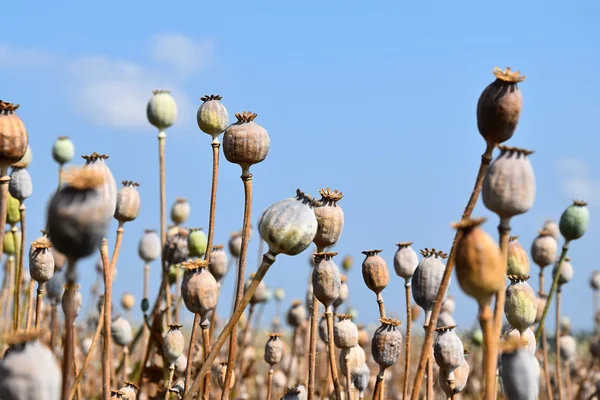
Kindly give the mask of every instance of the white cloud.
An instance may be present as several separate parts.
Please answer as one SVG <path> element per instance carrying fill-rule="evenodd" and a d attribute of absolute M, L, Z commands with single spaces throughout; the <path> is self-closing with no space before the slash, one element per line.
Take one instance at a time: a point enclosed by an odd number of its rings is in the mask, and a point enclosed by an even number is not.
<path fill-rule="evenodd" d="M 152 54 L 155 60 L 170 66 L 178 73 L 184 76 L 195 72 L 202 68 L 212 60 L 213 56 L 213 46 L 212 42 L 207 40 L 201 41 L 194 41 L 184 35 L 176 34 L 163 34 L 155 37 L 152 48 Z"/>
<path fill-rule="evenodd" d="M 596 179 L 591 176 L 590 169 L 586 162 L 578 158 L 566 158 L 559 161 L 558 168 L 561 175 L 561 184 L 562 192 L 574 199 L 579 199 L 587 201 L 591 205 L 600 205 L 600 179 Z"/>
<path fill-rule="evenodd" d="M 5 44 L 0 43 L 0 63 L 2 68 L 43 68 L 53 65 L 55 61 L 55 57 L 50 54 L 40 50 L 34 49 L 17 49 Z"/>

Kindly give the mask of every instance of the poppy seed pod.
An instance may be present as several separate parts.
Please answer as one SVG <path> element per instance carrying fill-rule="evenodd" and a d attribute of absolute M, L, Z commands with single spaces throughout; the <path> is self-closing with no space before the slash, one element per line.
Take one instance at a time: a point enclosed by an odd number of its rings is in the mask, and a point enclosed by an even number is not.
<path fill-rule="evenodd" d="M 256 288 L 251 298 L 250 303 L 252 306 L 257 304 L 266 302 L 267 288 L 264 282 L 265 281 L 261 281 Z M 249 279 L 245 282 L 244 287 L 244 293 L 250 285 L 255 275 L 254 273 L 249 273 Z"/>
<path fill-rule="evenodd" d="M 243 170 L 247 170 L 252 165 L 262 162 L 267 156 L 270 144 L 270 140 L 266 129 L 254 122 L 258 114 L 244 111 L 240 113 L 236 113 L 237 122 L 229 126 L 225 131 L 223 139 L 223 151 L 226 158 L 229 162 L 240 165 Z"/>
<path fill-rule="evenodd" d="M 29 173 L 26 168 L 14 166 L 10 175 L 9 189 L 10 195 L 21 202 L 31 196 L 33 192 L 33 187 L 31 177 Z"/>
<path fill-rule="evenodd" d="M 350 315 L 338 315 L 339 321 L 335 324 L 334 329 L 334 340 L 335 346 L 341 349 L 349 349 L 353 347 L 358 345 L 358 329 L 356 325 L 352 322 Z"/>
<path fill-rule="evenodd" d="M 478 301 L 479 305 L 487 304 L 496 293 L 505 288 L 506 264 L 503 260 L 498 246 L 494 240 L 481 228 L 481 224 L 485 222 L 485 218 L 477 219 L 464 219 L 460 222 L 453 224 L 453 227 L 463 233 L 456 245 L 455 269 L 459 284 L 464 292 Z"/>
<path fill-rule="evenodd" d="M 515 216 L 526 212 L 532 207 L 535 197 L 536 189 L 534 172 L 528 157 L 532 151 L 506 146 L 499 146 L 501 153 L 491 164 L 484 179 L 481 194 L 484 205 L 499 216 L 502 222 Z"/>
<path fill-rule="evenodd" d="M 225 384 L 225 380 L 227 372 L 228 367 L 227 366 L 227 362 L 222 362 L 218 372 L 218 384 L 221 390 L 224 390 Z M 231 374 L 231 381 L 229 386 L 229 390 L 233 388 L 235 384 L 235 369 L 232 369 Z"/>
<path fill-rule="evenodd" d="M 117 188 L 115 179 L 106 162 L 109 156 L 99 154 L 95 152 L 87 156 L 82 156 L 86 161 L 85 168 L 89 168 L 95 170 L 100 171 L 104 177 L 103 184 L 98 188 L 104 197 L 109 215 L 108 219 L 112 219 L 115 213 L 117 200 Z"/>
<path fill-rule="evenodd" d="M 300 327 L 306 319 L 307 312 L 305 308 L 300 300 L 295 300 L 291 302 L 291 306 L 287 314 L 287 322 L 291 327 L 296 328 Z"/>
<path fill-rule="evenodd" d="M 161 246 L 160 239 L 156 231 L 152 229 L 146 229 L 140 241 L 138 247 L 138 254 L 141 259 L 147 263 L 151 262 L 159 257 L 161 253 Z"/>
<path fill-rule="evenodd" d="M 286 390 L 284 396 L 280 399 L 283 400 L 305 400 L 306 398 L 303 394 L 302 390 L 298 387 L 294 387 L 296 388 L 286 388 Z"/>
<path fill-rule="evenodd" d="M 168 325 L 169 329 L 164 338 L 163 349 L 164 356 L 166 357 L 168 362 L 173 365 L 182 354 L 184 349 L 184 338 L 182 333 L 180 329 L 182 325 L 177 324 Z"/>
<path fill-rule="evenodd" d="M 538 235 L 532 244 L 531 251 L 531 255 L 533 260 L 541 269 L 553 263 L 556 258 L 557 252 L 557 241 L 550 230 L 543 229 L 538 232 Z"/>
<path fill-rule="evenodd" d="M 69 137 L 65 136 L 59 136 L 52 146 L 52 154 L 53 158 L 58 164 L 63 165 L 67 163 L 72 160 L 75 154 L 75 149 L 73 144 Z"/>
<path fill-rule="evenodd" d="M 567 283 L 572 279 L 574 272 L 573 268 L 570 262 L 570 258 L 566 257 L 562 263 L 559 268 L 559 276 L 558 283 L 559 287 Z M 553 271 L 553 279 L 556 273 L 556 267 Z"/>
<path fill-rule="evenodd" d="M 342 260 L 342 269 L 343 267 L 344 271 L 348 271 L 352 268 L 353 264 L 353 260 L 351 256 L 350 255 L 346 255 Z"/>
<path fill-rule="evenodd" d="M 445 394 L 449 397 L 454 393 L 459 393 L 464 390 L 466 386 L 470 371 L 470 367 L 465 357 L 460 366 L 453 371 L 454 375 L 454 389 L 452 390 L 448 382 L 450 379 L 450 371 L 444 368 L 440 368 L 439 373 L 439 381 L 440 387 Z"/>
<path fill-rule="evenodd" d="M 344 226 L 344 214 L 342 208 L 336 203 L 343 198 L 343 193 L 336 190 L 332 191 L 329 188 L 319 190 L 319 194 L 322 196 L 317 205 L 313 210 L 316 216 L 318 223 L 318 227 L 314 242 L 318 249 L 324 249 L 335 244 L 338 241 Z"/>
<path fill-rule="evenodd" d="M 383 250 L 368 250 L 362 252 L 366 257 L 362 264 L 362 274 L 366 286 L 376 294 L 380 294 L 389 282 L 389 274 L 386 262 L 378 254 Z"/>
<path fill-rule="evenodd" d="M 213 140 L 219 136 L 229 125 L 229 117 L 228 112 L 224 105 L 220 101 L 223 97 L 219 95 L 206 95 L 201 98 L 202 103 L 197 112 L 197 122 L 200 129 L 204 132 L 212 136 Z"/>
<path fill-rule="evenodd" d="M 270 333 L 268 341 L 266 342 L 264 354 L 264 359 L 271 367 L 276 364 L 280 363 L 283 355 L 284 342 L 280 339 L 282 334 L 280 333 Z"/>
<path fill-rule="evenodd" d="M 52 246 L 50 242 L 45 236 L 41 238 L 37 239 L 32 243 L 32 250 L 29 257 L 29 269 L 32 280 L 33 279 L 41 285 L 50 280 L 54 273 L 54 258 L 50 250 Z"/>
<path fill-rule="evenodd" d="M 401 352 L 402 340 L 402 336 L 399 328 L 400 324 L 400 321 L 389 318 L 380 318 L 381 326 L 376 330 L 372 339 L 371 346 L 372 357 L 381 369 L 385 369 L 393 365 L 397 360 Z"/>
<path fill-rule="evenodd" d="M 269 247 L 269 251 L 273 254 L 297 255 L 309 247 L 313 240 L 317 231 L 318 224 L 313 209 L 315 202 L 310 196 L 298 189 L 296 197 L 282 200 L 272 205 L 264 211 L 259 222 L 259 230 L 261 238 L 266 242 Z"/>
<path fill-rule="evenodd" d="M 147 105 L 147 117 L 150 123 L 158 129 L 162 131 L 171 126 L 176 121 L 178 110 L 176 102 L 167 90 L 154 90 L 152 96 Z"/>
<path fill-rule="evenodd" d="M 558 241 L 561 235 L 559 226 L 554 220 L 550 219 L 549 219 L 545 221 L 542 230 L 547 230 L 554 239 Z"/>
<path fill-rule="evenodd" d="M 441 312 L 445 312 L 451 314 L 453 314 L 455 310 L 456 306 L 454 299 L 452 296 L 447 296 L 442 303 Z M 451 325 L 456 325 L 454 324 L 448 324 Z"/>
<path fill-rule="evenodd" d="M 506 397 L 509 399 L 524 400 L 534 400 L 537 398 L 539 382 L 534 363 L 534 358 L 528 351 L 524 340 L 512 338 L 502 343 L 501 366 L 501 370 L 500 374 Z"/>
<path fill-rule="evenodd" d="M 575 360 L 577 353 L 577 344 L 575 338 L 569 335 L 564 335 L 560 337 L 560 348 L 561 358 L 566 362 L 572 362 Z"/>
<path fill-rule="evenodd" d="M 421 251 L 423 258 L 416 268 L 411 280 L 413 299 L 426 313 L 426 318 L 425 325 L 429 325 L 429 320 L 430 314 L 437 297 L 445 267 L 442 261 L 448 256 L 441 251 L 431 250 L 426 248 Z"/>
<path fill-rule="evenodd" d="M 363 324 L 359 324 L 358 326 L 357 324 L 358 334 L 358 345 L 362 347 L 366 346 L 369 342 L 369 334 Z"/>
<path fill-rule="evenodd" d="M 597 271 L 593 271 L 591 276 L 590 279 L 590 284 L 591 288 L 595 291 L 598 291 L 600 288 L 600 271 L 596 270 Z"/>
<path fill-rule="evenodd" d="M 370 379 L 370 370 L 367 364 L 365 363 L 360 366 L 358 373 L 352 375 L 352 381 L 356 389 L 362 394 L 368 387 Z"/>
<path fill-rule="evenodd" d="M 125 381 L 124 384 L 125 386 L 120 389 L 121 392 L 124 393 L 124 398 L 128 399 L 129 400 L 136 400 L 137 398 L 137 394 L 139 391 L 139 387 L 135 384 L 131 382 Z"/>
<path fill-rule="evenodd" d="M 126 319 L 121 316 L 118 316 L 112 320 L 111 327 L 111 331 L 112 337 L 115 343 L 120 346 L 128 346 L 133 339 L 133 334 L 132 329 L 130 323 Z"/>
<path fill-rule="evenodd" d="M 9 347 L 0 363 L 0 391 L 3 400 L 20 400 L 37 399 L 56 400 L 60 399 L 62 379 L 60 369 L 52 351 L 44 345 L 31 332 L 10 337 Z"/>
<path fill-rule="evenodd" d="M 55 193 L 50 202 L 47 213 L 48 236 L 53 246 L 67 257 L 77 259 L 86 257 L 97 251 L 108 229 L 109 216 L 113 215 L 114 210 L 108 210 L 106 201 L 99 189 L 104 182 L 104 177 L 99 170 L 87 168 L 72 169 L 65 174 L 65 184 Z"/>
<path fill-rule="evenodd" d="M 589 222 L 589 211 L 587 207 L 587 202 L 576 200 L 562 213 L 559 223 L 560 234 L 568 241 L 579 239 L 584 235 L 588 228 Z"/>
<path fill-rule="evenodd" d="M 445 311 L 441 311 L 438 317 L 436 324 L 436 328 L 439 328 L 449 326 L 456 326 L 456 322 L 454 318 L 451 313 Z"/>
<path fill-rule="evenodd" d="M 181 263 L 187 260 L 189 256 L 188 243 L 187 239 L 189 234 L 188 230 L 183 228 L 178 228 L 177 233 L 167 237 L 165 245 L 163 249 L 163 259 L 168 265 Z"/>
<path fill-rule="evenodd" d="M 325 315 L 322 315 L 318 326 L 318 331 L 320 339 L 325 343 L 329 343 L 328 329 L 327 326 L 327 319 Z"/>
<path fill-rule="evenodd" d="M 203 257 L 206 252 L 207 244 L 207 238 L 205 234 L 201 228 L 192 228 L 187 239 L 188 249 L 190 257 Z"/>
<path fill-rule="evenodd" d="M 25 153 L 21 159 L 17 162 L 12 164 L 13 167 L 20 168 L 26 168 L 31 164 L 32 160 L 32 151 L 30 146 L 28 143 Z"/>
<path fill-rule="evenodd" d="M 19 161 L 25 155 L 28 144 L 28 135 L 24 124 L 15 112 L 19 108 L 18 104 L 9 103 L 0 100 L 0 166 L 7 167 Z"/>
<path fill-rule="evenodd" d="M 134 307 L 135 303 L 135 298 L 132 293 L 124 292 L 121 298 L 121 306 L 122 306 L 124 310 L 129 311 Z"/>
<path fill-rule="evenodd" d="M 80 285 L 75 284 L 75 291 L 68 290 L 64 290 L 63 292 L 61 305 L 62 305 L 63 314 L 67 315 L 68 304 L 71 303 L 74 311 L 74 319 L 78 316 L 81 310 L 82 304 L 82 296 L 79 290 Z M 67 289 L 69 283 L 67 283 L 63 289 Z"/>
<path fill-rule="evenodd" d="M 332 306 L 333 302 L 339 297 L 341 284 L 341 276 L 338 268 L 333 259 L 333 257 L 338 254 L 334 252 L 329 252 L 325 253 L 315 253 L 314 258 L 316 265 L 313 270 L 312 277 L 312 286 L 316 297 L 325 307 L 327 309 Z"/>
<path fill-rule="evenodd" d="M 534 357 L 536 352 L 537 347 L 537 343 L 534 332 L 531 328 L 525 329 L 522 334 L 517 328 L 512 328 L 507 332 L 506 337 L 509 338 L 517 338 L 515 339 L 523 338 L 526 342 L 526 346 L 529 352 Z"/>
<path fill-rule="evenodd" d="M 340 278 L 341 285 L 340 286 L 339 296 L 337 298 L 333 303 L 333 306 L 335 310 L 337 308 L 341 305 L 346 301 L 349 295 L 349 288 L 347 282 L 347 278 L 345 275 L 341 275 Z"/>
<path fill-rule="evenodd" d="M 188 202 L 186 198 L 181 197 L 176 199 L 176 202 L 172 205 L 170 216 L 172 221 L 175 225 L 179 225 L 184 223 L 188 218 L 191 210 Z"/>
<path fill-rule="evenodd" d="M 234 232 L 230 237 L 228 244 L 229 251 L 231 255 L 235 258 L 239 258 L 241 251 L 242 233 L 240 232 Z"/>
<path fill-rule="evenodd" d="M 497 79 L 485 88 L 478 101 L 477 108 L 477 121 L 478 129 L 480 133 L 486 141 L 490 145 L 503 143 L 512 137 L 517 126 L 520 117 L 522 106 L 522 95 L 518 87 L 518 83 L 524 80 L 525 76 L 520 75 L 519 71 L 513 71 L 508 67 L 503 71 L 496 67 L 493 72 Z"/>
<path fill-rule="evenodd" d="M 464 361 L 464 348 L 462 342 L 454 330 L 455 326 L 443 326 L 435 329 L 439 334 L 434 343 L 434 347 L 433 349 L 435 361 L 439 367 L 448 371 L 450 380 L 454 380 L 454 370 L 458 368 Z"/>
<path fill-rule="evenodd" d="M 51 279 L 46 282 L 45 287 L 46 292 L 49 299 L 53 304 L 57 304 L 60 299 L 61 299 L 63 292 L 64 278 L 64 274 L 59 272 L 54 274 Z"/>
<path fill-rule="evenodd" d="M 410 285 L 410 281 L 419 263 L 417 254 L 412 248 L 411 246 L 414 242 L 402 242 L 395 245 L 399 247 L 394 256 L 394 267 L 396 274 L 400 277 L 405 279 L 407 285 Z"/>
<path fill-rule="evenodd" d="M 347 375 L 349 371 L 351 375 L 355 374 L 360 373 L 362 365 L 365 365 L 366 361 L 366 355 L 364 349 L 357 345 L 349 348 L 345 348 L 340 351 L 339 360 L 340 371 L 343 375 Z"/>
<path fill-rule="evenodd" d="M 217 302 L 219 290 L 217 281 L 210 272 L 205 269 L 208 265 L 208 261 L 196 261 L 190 260 L 181 264 L 186 270 L 181 285 L 181 295 L 184 301 L 186 308 L 192 313 L 200 315 L 202 320 L 206 319 L 207 314 L 215 308 Z"/>
<path fill-rule="evenodd" d="M 140 196 L 137 187 L 139 187 L 138 183 L 130 181 L 122 181 L 123 186 L 117 194 L 117 199 L 114 217 L 121 223 L 132 221 L 137 218 L 140 208 Z"/>
<path fill-rule="evenodd" d="M 6 222 L 7 223 L 12 226 L 15 226 L 20 220 L 20 201 L 14 198 L 9 191 L 8 198 Z"/>
<path fill-rule="evenodd" d="M 507 272 L 508 275 L 512 275 L 523 276 L 529 275 L 530 269 L 530 264 L 529 259 L 527 253 L 518 241 L 518 236 L 512 236 L 509 238 L 508 249 Z"/>
<path fill-rule="evenodd" d="M 522 276 L 508 275 L 511 283 L 506 290 L 506 298 L 504 307 L 504 311 L 507 319 L 511 326 L 515 328 L 522 334 L 535 322 L 537 311 L 537 298 L 535 292 L 527 282 L 530 276 Z"/>
<path fill-rule="evenodd" d="M 219 282 L 224 278 L 227 273 L 228 262 L 227 261 L 227 256 L 223 245 L 213 245 L 210 255 L 210 260 L 208 268 L 211 273 L 215 278 Z"/>
<path fill-rule="evenodd" d="M 13 232 L 11 229 L 6 229 L 5 234 L 2 251 L 5 254 L 13 256 L 16 254 L 17 248 L 17 243 L 20 243 L 20 231 Z"/>

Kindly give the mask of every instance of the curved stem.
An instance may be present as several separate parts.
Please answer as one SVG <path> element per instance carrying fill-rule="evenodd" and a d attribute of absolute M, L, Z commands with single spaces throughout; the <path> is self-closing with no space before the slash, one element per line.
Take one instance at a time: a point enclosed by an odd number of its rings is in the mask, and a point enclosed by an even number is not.
<path fill-rule="evenodd" d="M 273 369 L 271 365 L 268 372 L 267 389 L 267 396 L 266 400 L 272 400 L 272 387 L 274 370 Z"/>
<path fill-rule="evenodd" d="M 38 283 L 37 296 L 36 300 L 35 321 L 35 328 L 39 330 L 40 324 L 40 314 L 42 302 L 43 292 L 43 283 Z"/>
<path fill-rule="evenodd" d="M 19 208 L 20 218 L 21 238 L 19 247 L 19 255 L 16 280 L 16 288 L 14 296 L 13 332 L 18 330 L 20 323 L 20 309 L 21 291 L 23 276 L 23 269 L 25 253 L 26 234 L 26 207 L 22 201 Z"/>
<path fill-rule="evenodd" d="M 103 365 L 103 395 L 105 400 L 109 399 L 111 387 L 111 371 L 112 367 L 111 346 L 112 339 L 111 334 L 112 293 L 112 267 L 109 261 L 108 254 L 108 247 L 107 240 L 104 239 L 100 248 L 100 253 L 103 265 L 104 281 L 105 288 L 104 297 L 104 335 L 103 342 L 104 342 L 102 359 Z"/>
<path fill-rule="evenodd" d="M 244 187 L 245 201 L 243 223 L 241 251 L 239 260 L 236 295 L 234 304 L 236 309 L 239 307 L 244 290 L 244 282 L 246 262 L 250 233 L 250 229 L 252 205 L 252 175 L 245 168 L 241 177 Z M 233 328 L 230 338 L 228 356 L 228 365 L 233 367 L 236 358 L 237 342 L 237 323 Z M 231 385 L 232 375 L 234 368 L 227 368 L 223 392 L 220 400 L 228 400 L 233 385 Z"/>
<path fill-rule="evenodd" d="M 408 382 L 410 374 L 410 363 L 411 341 L 412 318 L 411 311 L 411 283 L 408 278 L 405 282 L 406 313 L 407 317 L 406 318 L 407 323 L 406 330 L 405 353 L 405 367 L 403 383 L 403 400 L 407 399 L 408 393 Z"/>
<path fill-rule="evenodd" d="M 213 346 L 201 369 L 198 373 L 190 389 L 185 395 L 184 400 L 192 400 L 194 392 L 198 391 L 204 377 L 210 369 L 221 348 L 234 328 L 257 288 L 272 264 L 275 262 L 275 254 L 268 252 L 263 256 L 263 260 L 255 275 L 247 289 L 239 305 L 235 309 L 230 319 L 223 329 Z"/>
<path fill-rule="evenodd" d="M 330 305 L 325 313 L 327 320 L 327 325 L 329 341 L 329 360 L 334 387 L 336 398 L 336 400 L 341 400 L 342 398 L 341 390 L 339 382 L 337 367 L 335 357 L 335 346 L 333 342 L 334 334 L 333 314 Z"/>
<path fill-rule="evenodd" d="M 382 296 L 381 293 L 378 293 L 377 296 L 377 301 L 379 309 L 380 317 L 380 318 L 384 318 L 386 317 L 385 310 L 384 301 Z"/>
<path fill-rule="evenodd" d="M 35 281 L 32 279 L 30 282 L 28 292 L 28 300 L 26 318 L 26 331 L 30 331 L 33 319 L 33 315 L 34 311 L 33 310 L 35 294 L 34 295 L 35 287 Z"/>
<path fill-rule="evenodd" d="M 114 273 L 118 259 L 122 242 L 122 237 L 124 232 L 124 228 L 123 227 L 124 223 L 123 222 L 119 222 L 119 224 L 116 235 L 115 247 L 114 250 L 110 264 L 112 274 L 113 273 Z"/>
<path fill-rule="evenodd" d="M 413 389 L 411 395 L 411 400 L 417 400 L 421 384 L 424 376 L 426 364 L 429 357 L 430 350 L 433 344 L 433 335 L 444 297 L 448 287 L 454 266 L 455 248 L 461 233 L 457 230 L 451 249 L 434 307 L 432 311 L 431 322 L 426 330 L 423 344 L 418 366 L 413 385 Z M 478 199 L 486 173 L 491 162 L 494 145 L 487 142 L 485 151 L 481 158 L 481 162 L 473 190 L 463 214 L 463 218 L 470 217 Z"/>
<path fill-rule="evenodd" d="M 196 341 L 197 329 L 200 319 L 200 314 L 194 314 L 194 320 L 192 326 L 191 334 L 189 344 L 187 357 L 186 374 L 186 378 L 184 384 L 184 394 L 187 393 L 187 388 L 189 383 L 191 379 L 191 371 L 193 362 L 192 362 L 194 354 L 193 349 L 194 349 L 194 345 Z"/>
<path fill-rule="evenodd" d="M 495 331 L 492 319 L 492 311 L 489 304 L 481 305 L 480 306 L 479 320 L 483 334 L 484 347 L 483 358 L 483 366 L 485 398 L 487 400 L 493 400 L 495 397 L 495 384 L 496 378 L 495 361 L 497 358 L 497 349 L 496 351 L 497 340 L 495 337 Z"/>
<path fill-rule="evenodd" d="M 535 335 L 536 341 L 539 340 L 541 333 L 541 329 L 545 322 L 546 317 L 552 301 L 553 296 L 557 290 L 560 273 L 558 273 L 559 269 L 558 269 L 566 257 L 568 252 L 570 241 L 565 241 L 562 249 L 561 254 L 559 259 L 555 265 L 553 271 L 555 272 L 552 284 L 550 291 L 546 300 L 546 304 Z"/>
<path fill-rule="evenodd" d="M 77 290 L 76 285 L 77 278 L 76 263 L 76 259 L 69 259 L 67 266 L 65 292 L 63 296 L 68 300 L 65 303 L 65 339 L 63 349 L 62 372 L 62 384 L 61 399 L 67 400 L 73 373 L 74 341 L 74 328 L 75 314 L 74 299 Z"/>
<path fill-rule="evenodd" d="M 559 400 L 563 400 L 563 384 L 562 379 L 561 348 L 560 344 L 561 330 L 560 322 L 561 306 L 561 290 L 560 285 L 557 292 L 556 303 L 556 319 L 555 321 L 556 325 L 555 336 L 555 346 L 556 378 L 558 390 L 558 396 Z"/>
<path fill-rule="evenodd" d="M 206 363 L 206 361 L 208 356 L 210 352 L 210 333 L 208 324 L 202 326 L 202 331 L 204 359 Z M 210 381 L 211 371 L 209 370 L 206 375 L 204 379 L 202 398 L 202 400 L 208 400 L 209 398 Z"/>

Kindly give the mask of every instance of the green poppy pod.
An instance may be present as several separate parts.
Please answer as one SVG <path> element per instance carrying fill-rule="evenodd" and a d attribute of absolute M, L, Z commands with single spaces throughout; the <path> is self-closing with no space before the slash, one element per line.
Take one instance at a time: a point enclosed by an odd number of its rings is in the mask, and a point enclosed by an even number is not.
<path fill-rule="evenodd" d="M 581 238 L 588 229 L 589 221 L 589 211 L 587 207 L 587 203 L 583 201 L 577 200 L 565 210 L 561 216 L 559 224 L 560 231 L 565 240 L 569 241 Z"/>
<path fill-rule="evenodd" d="M 189 253 L 189 257 L 202 257 L 205 255 L 207 247 L 207 238 L 206 234 L 202 230 L 202 228 L 191 228 L 187 240 L 188 249 Z"/>
<path fill-rule="evenodd" d="M 20 222 L 20 204 L 19 200 L 13 197 L 10 193 L 8 193 L 7 210 L 6 223 L 13 226 Z"/>
<path fill-rule="evenodd" d="M 58 164 L 63 165 L 67 163 L 72 160 L 75 154 L 75 148 L 71 140 L 66 136 L 59 136 L 52 146 L 52 157 Z"/>
<path fill-rule="evenodd" d="M 177 118 L 178 110 L 176 102 L 167 90 L 154 90 L 152 96 L 147 105 L 147 117 L 150 123 L 158 129 L 162 131 L 174 124 Z"/>
<path fill-rule="evenodd" d="M 218 95 L 206 95 L 200 99 L 204 102 L 199 108 L 197 112 L 197 122 L 200 129 L 204 132 L 212 136 L 213 141 L 229 126 L 229 117 L 228 112 L 224 105 L 219 101 L 222 100 L 222 96 Z"/>

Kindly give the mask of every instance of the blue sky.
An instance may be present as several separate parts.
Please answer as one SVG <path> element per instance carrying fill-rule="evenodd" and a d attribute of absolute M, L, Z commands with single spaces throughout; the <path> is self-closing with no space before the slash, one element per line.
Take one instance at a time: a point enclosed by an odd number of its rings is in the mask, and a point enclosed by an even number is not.
<path fill-rule="evenodd" d="M 356 264 L 350 274 L 351 304 L 358 309 L 361 322 L 376 322 L 378 311 L 375 296 L 364 285 L 360 270 L 361 250 L 381 248 L 390 265 L 391 283 L 383 293 L 389 313 L 397 313 L 404 320 L 403 281 L 394 275 L 391 263 L 397 241 L 414 241 L 416 248 L 433 247 L 448 251 L 454 233 L 449 224 L 460 217 L 473 183 L 484 144 L 476 128 L 475 109 L 480 92 L 493 80 L 492 68 L 510 66 L 528 76 L 520 86 L 525 100 L 521 122 L 509 145 L 536 150 L 531 159 L 537 177 L 537 197 L 532 211 L 513 220 L 513 234 L 519 235 L 526 250 L 546 218 L 557 218 L 574 197 L 589 200 L 593 223 L 585 237 L 570 247 L 576 276 L 564 290 L 564 311 L 578 328 L 590 328 L 592 311 L 588 279 L 596 264 L 599 229 L 594 217 L 600 205 L 600 181 L 596 134 L 599 84 L 597 76 L 600 4 L 588 0 L 574 4 L 541 1 L 516 5 L 482 2 L 443 3 L 337 2 L 176 3 L 106 1 L 99 4 L 60 2 L 44 3 L 12 2 L 3 6 L 3 34 L 0 40 L 0 99 L 22 104 L 19 113 L 27 127 L 35 159 L 29 169 L 34 181 L 34 196 L 27 201 L 30 233 L 43 226 L 46 202 L 56 183 L 56 168 L 49 151 L 57 135 L 68 135 L 74 140 L 77 155 L 99 152 L 111 155 L 108 162 L 117 180 L 133 180 L 141 183 L 142 209 L 138 219 L 126 225 L 115 290 L 117 296 L 127 290 L 141 298 L 143 267 L 137 256 L 137 243 L 144 229 L 159 227 L 157 132 L 145 119 L 145 106 L 153 89 L 171 89 L 180 107 L 180 118 L 167 134 L 167 183 L 169 208 L 177 196 L 187 197 L 193 207 L 188 226 L 207 228 L 211 157 L 210 138 L 196 127 L 195 112 L 203 94 L 220 93 L 231 114 L 245 109 L 258 113 L 257 121 L 269 131 L 272 146 L 266 161 L 252 168 L 254 189 L 253 222 L 269 204 L 294 194 L 297 187 L 315 195 L 321 186 L 342 190 L 346 226 L 335 252 L 353 255 Z M 242 225 L 243 193 L 239 167 L 221 160 L 215 242 L 222 243 Z M 267 277 L 268 286 L 286 288 L 286 302 L 303 297 L 308 271 L 308 251 L 294 258 L 282 256 Z M 452 282 L 451 293 L 457 298 L 458 324 L 468 328 L 476 318 L 476 305 Z M 80 265 L 84 295 L 94 278 L 94 256 Z M 229 310 L 235 275 L 229 273 L 222 294 L 221 313 Z M 489 216 L 486 229 L 496 237 L 497 218 L 478 203 L 474 216 Z M 256 269 L 258 240 L 251 241 L 248 270 Z M 159 265 L 153 265 L 152 288 L 158 285 Z M 114 241 L 114 223 L 109 240 Z"/>

